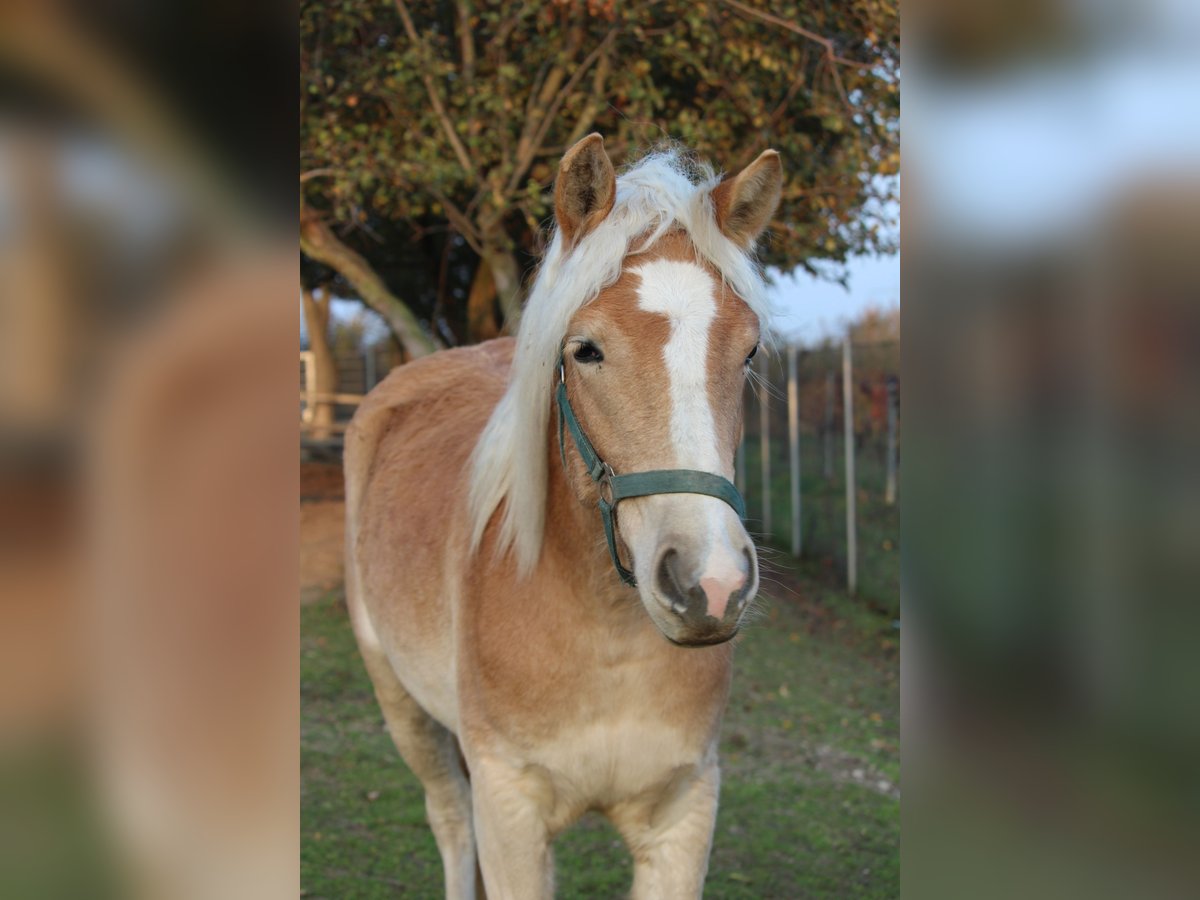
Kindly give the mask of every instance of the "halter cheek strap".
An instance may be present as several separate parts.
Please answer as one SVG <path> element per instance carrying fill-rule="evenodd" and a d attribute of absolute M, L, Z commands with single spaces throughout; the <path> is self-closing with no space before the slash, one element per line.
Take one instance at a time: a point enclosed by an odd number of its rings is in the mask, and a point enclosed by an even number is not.
<path fill-rule="evenodd" d="M 610 466 L 602 460 L 577 420 L 567 396 L 563 358 L 559 356 L 559 379 L 556 389 L 557 427 L 560 456 L 565 470 L 564 424 L 592 480 L 600 486 L 599 507 L 607 543 L 614 566 L 623 582 L 631 586 L 637 585 L 635 575 L 621 564 L 616 544 L 615 529 L 615 509 L 621 500 L 641 496 L 672 493 L 688 493 L 714 496 L 727 504 L 743 519 L 745 515 L 744 501 L 737 489 L 729 480 L 709 472 L 686 469 L 659 470 L 620 475 L 615 474 Z"/>

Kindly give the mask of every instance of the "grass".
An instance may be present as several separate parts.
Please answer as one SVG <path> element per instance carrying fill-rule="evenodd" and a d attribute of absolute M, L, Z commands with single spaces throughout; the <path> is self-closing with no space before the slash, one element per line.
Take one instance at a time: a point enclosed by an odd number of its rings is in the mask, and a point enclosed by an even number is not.
<path fill-rule="evenodd" d="M 720 809 L 705 895 L 709 898 L 891 898 L 899 895 L 899 719 L 898 640 L 889 617 L 873 613 L 822 581 L 786 569 L 776 576 L 786 584 L 758 622 L 744 630 L 737 651 L 733 692 L 722 733 L 723 780 Z M 439 897 L 442 892 L 441 864 L 424 816 L 423 793 L 390 742 L 357 653 L 340 596 L 334 594 L 302 610 L 302 822 L 301 881 L 307 898 Z M 631 881 L 631 860 L 613 829 L 600 817 L 588 816 L 556 841 L 559 898 L 612 898 L 626 895 Z"/>

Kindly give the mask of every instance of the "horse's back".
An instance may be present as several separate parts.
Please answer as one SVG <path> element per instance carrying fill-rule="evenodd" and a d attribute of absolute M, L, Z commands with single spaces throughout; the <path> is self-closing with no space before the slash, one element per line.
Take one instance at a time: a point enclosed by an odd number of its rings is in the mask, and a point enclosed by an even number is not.
<path fill-rule="evenodd" d="M 434 715 L 450 726 L 453 718 L 454 598 L 468 543 L 466 516 L 470 456 L 476 440 L 506 386 L 514 341 L 505 338 L 466 348 L 441 352 L 396 369 L 365 397 L 347 432 L 344 459 L 346 482 L 347 600 L 364 653 L 375 644 L 386 653 L 405 687 Z"/>
<path fill-rule="evenodd" d="M 361 490 L 385 464 L 384 455 L 401 455 L 401 462 L 419 464 L 424 450 L 437 444 L 463 462 L 505 387 L 515 342 L 508 337 L 469 347 L 440 352 L 395 369 L 364 398 L 346 433 L 344 458 L 348 505 L 358 508 L 362 499 Z M 406 445 L 412 458 L 404 459 Z"/>

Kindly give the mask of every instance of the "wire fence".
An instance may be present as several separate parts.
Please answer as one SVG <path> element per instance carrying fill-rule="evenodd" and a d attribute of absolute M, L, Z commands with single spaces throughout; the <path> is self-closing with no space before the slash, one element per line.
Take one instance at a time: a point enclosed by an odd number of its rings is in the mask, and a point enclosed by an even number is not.
<path fill-rule="evenodd" d="M 333 353 L 335 382 L 327 392 L 318 391 L 312 351 L 301 349 L 299 359 L 299 376 L 302 446 L 330 445 L 340 449 L 341 435 L 363 396 L 379 383 L 400 360 L 395 350 L 389 345 L 348 350 L 343 348 Z M 332 425 L 313 425 L 315 408 L 322 403 L 333 404 Z"/>
<path fill-rule="evenodd" d="M 788 552 L 844 582 L 848 590 L 882 612 L 898 615 L 900 590 L 898 469 L 900 452 L 899 343 L 846 344 L 813 348 L 787 347 L 769 356 L 760 353 L 747 386 L 744 437 L 737 459 L 737 481 L 746 498 L 749 525 L 762 542 Z"/>

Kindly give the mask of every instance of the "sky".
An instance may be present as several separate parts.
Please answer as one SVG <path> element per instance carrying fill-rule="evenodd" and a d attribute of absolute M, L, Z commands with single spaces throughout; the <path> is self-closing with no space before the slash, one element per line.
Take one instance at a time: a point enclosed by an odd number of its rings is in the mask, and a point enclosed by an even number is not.
<path fill-rule="evenodd" d="M 1062 236 L 1085 232 L 1121 194 L 1149 181 L 1174 183 L 1200 175 L 1200 118 L 1196 106 L 1200 90 L 1200 56 L 1194 51 L 1200 34 L 1200 5 L 1193 0 L 1146 0 L 1131 18 L 1125 5 L 1095 3 L 1078 7 L 1084 52 L 1016 64 L 1005 70 L 974 79 L 940 79 L 914 65 L 905 73 L 904 120 L 906 172 L 919 172 L 923 225 L 938 234 L 991 249 L 1037 248 Z"/>
<path fill-rule="evenodd" d="M 835 282 L 814 278 L 801 269 L 786 277 L 774 272 L 770 292 L 780 311 L 775 323 L 781 335 L 805 344 L 819 342 L 822 338 L 843 335 L 848 323 L 870 308 L 892 309 L 900 304 L 900 255 L 864 256 L 852 258 L 847 265 L 848 280 L 846 288 Z"/>

